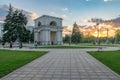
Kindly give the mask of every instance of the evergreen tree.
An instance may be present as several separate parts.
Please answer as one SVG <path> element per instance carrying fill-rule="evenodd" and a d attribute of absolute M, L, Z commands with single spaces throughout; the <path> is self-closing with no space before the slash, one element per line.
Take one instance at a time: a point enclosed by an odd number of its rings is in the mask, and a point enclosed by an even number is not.
<path fill-rule="evenodd" d="M 120 41 L 120 30 L 118 30 L 120 29 L 116 30 L 115 39 L 115 43 Z"/>
<path fill-rule="evenodd" d="M 81 42 L 82 38 L 82 35 L 80 31 L 78 25 L 77 27 L 76 21 L 73 28 L 73 30 L 71 39 L 72 41 L 72 43 L 76 43 L 76 44 Z"/>
<path fill-rule="evenodd" d="M 30 30 L 26 30 L 23 37 L 21 39 L 22 42 L 29 42 L 30 40 L 31 33 Z"/>
<path fill-rule="evenodd" d="M 34 29 L 33 29 L 31 34 L 30 35 L 30 41 L 33 42 L 34 42 Z"/>
<path fill-rule="evenodd" d="M 27 19 L 26 16 L 21 12 L 23 11 L 17 10 L 13 11 L 12 7 L 10 4 L 9 12 L 5 20 L 3 31 L 4 33 L 3 38 L 4 42 L 8 42 L 13 41 L 13 42 L 17 40 L 19 41 L 19 47 L 22 48 L 22 44 L 23 38 L 26 36 L 27 32 L 26 34 L 27 31 L 25 27 L 27 23 Z"/>
<path fill-rule="evenodd" d="M 9 8 L 8 15 L 7 15 L 5 20 L 4 21 L 5 23 L 4 24 L 3 33 L 4 31 L 3 38 L 3 44 L 7 43 L 5 42 L 10 42 L 11 41 L 11 37 L 9 36 L 10 32 L 7 31 L 9 30 L 11 25 L 10 26 L 11 23 L 13 11 L 11 4 L 10 3 Z"/>

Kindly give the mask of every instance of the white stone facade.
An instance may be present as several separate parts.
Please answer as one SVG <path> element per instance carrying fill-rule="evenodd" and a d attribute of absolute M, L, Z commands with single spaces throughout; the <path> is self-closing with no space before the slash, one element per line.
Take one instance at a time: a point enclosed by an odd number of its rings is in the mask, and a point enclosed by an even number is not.
<path fill-rule="evenodd" d="M 62 18 L 54 17 L 46 15 L 44 15 L 40 17 L 36 19 L 35 20 L 34 36 L 34 41 L 37 41 L 38 42 L 42 45 L 62 45 L 63 44 L 62 35 Z"/>
<path fill-rule="evenodd" d="M 2 29 L 3 31 L 3 23 L 5 22 L 1 21 L 0 22 L 0 39 L 2 39 L 3 33 Z"/>

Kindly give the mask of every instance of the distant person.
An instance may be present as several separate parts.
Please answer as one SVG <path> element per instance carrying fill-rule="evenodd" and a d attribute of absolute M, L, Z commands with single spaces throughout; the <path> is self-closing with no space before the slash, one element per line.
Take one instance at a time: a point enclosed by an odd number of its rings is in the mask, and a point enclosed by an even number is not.
<path fill-rule="evenodd" d="M 38 44 L 36 40 L 34 45 L 36 49 Z"/>
<path fill-rule="evenodd" d="M 10 41 L 10 48 L 14 47 L 12 45 L 12 41 Z"/>
<path fill-rule="evenodd" d="M 69 43 L 69 47 L 71 45 L 70 41 Z"/>
<path fill-rule="evenodd" d="M 54 44 L 52 40 L 52 46 Z"/>

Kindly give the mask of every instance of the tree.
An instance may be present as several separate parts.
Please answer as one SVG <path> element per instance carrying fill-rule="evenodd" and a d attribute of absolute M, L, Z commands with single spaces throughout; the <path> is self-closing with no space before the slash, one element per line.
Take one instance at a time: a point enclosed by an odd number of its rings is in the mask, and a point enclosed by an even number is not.
<path fill-rule="evenodd" d="M 120 41 L 120 30 L 116 30 L 115 39 L 116 37 L 117 41 Z"/>
<path fill-rule="evenodd" d="M 71 40 L 72 38 L 72 43 L 77 43 L 75 44 L 82 42 L 82 34 L 80 32 L 76 32 L 73 34 Z"/>
<path fill-rule="evenodd" d="M 97 44 L 100 44 L 99 35 L 100 30 L 99 27 L 99 23 L 97 22 L 95 26 L 95 27 L 97 31 Z"/>
<path fill-rule="evenodd" d="M 90 37 L 86 36 L 82 39 L 83 44 L 84 43 L 93 43 L 93 45 L 95 41 L 95 37 L 93 36 L 88 36 Z"/>
<path fill-rule="evenodd" d="M 33 29 L 31 34 L 30 35 L 30 41 L 33 42 L 34 42 L 34 29 Z"/>
<path fill-rule="evenodd" d="M 72 43 L 76 43 L 76 44 L 81 42 L 82 40 L 82 35 L 79 29 L 79 28 L 75 22 L 73 29 L 72 36 L 71 37 Z"/>
<path fill-rule="evenodd" d="M 5 24 L 4 22 L 3 32 L 4 32 L 3 36 L 2 40 L 3 38 L 3 44 L 7 43 L 5 42 L 10 42 L 10 38 L 12 38 L 8 35 L 11 33 L 7 31 L 10 29 L 11 25 L 11 23 L 13 11 L 11 4 L 10 3 L 8 14 L 6 17 L 5 21 L 4 19 Z"/>
<path fill-rule="evenodd" d="M 14 12 L 12 8 L 10 4 L 9 12 L 5 20 L 3 21 L 5 21 L 3 31 L 4 33 L 3 38 L 4 42 L 8 42 L 13 41 L 13 42 L 17 40 L 18 40 L 19 44 L 19 48 L 22 48 L 22 42 L 24 37 L 26 36 L 27 32 L 26 28 L 25 27 L 27 23 L 27 19 L 25 15 L 23 14 L 21 10 L 16 10 Z"/>
<path fill-rule="evenodd" d="M 22 42 L 29 42 L 30 40 L 31 33 L 30 30 L 26 30 L 26 32 L 25 32 L 23 37 L 21 39 Z"/>
<path fill-rule="evenodd" d="M 65 35 L 64 39 L 63 37 L 63 42 L 68 43 L 70 42 L 70 36 L 69 35 Z"/>

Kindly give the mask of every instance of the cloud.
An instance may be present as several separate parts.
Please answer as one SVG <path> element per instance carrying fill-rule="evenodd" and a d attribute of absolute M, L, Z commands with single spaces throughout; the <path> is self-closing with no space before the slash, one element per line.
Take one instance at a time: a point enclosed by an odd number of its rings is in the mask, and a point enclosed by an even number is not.
<path fill-rule="evenodd" d="M 66 7 L 61 9 L 63 10 L 61 11 L 68 11 L 70 10 Z"/>
<path fill-rule="evenodd" d="M 59 17 L 59 13 L 58 15 L 57 13 L 53 11 L 51 12 L 49 13 L 51 14 L 47 14 L 47 15 Z"/>
<path fill-rule="evenodd" d="M 91 0 L 84 0 L 88 2 L 89 1 Z"/>
<path fill-rule="evenodd" d="M 105 20 L 98 18 L 93 18 L 92 17 L 91 22 L 98 23 L 98 22 L 101 23 L 112 25 L 114 27 L 118 27 L 119 26 L 120 28 L 120 17 L 115 18 L 110 20 Z"/>
<path fill-rule="evenodd" d="M 35 20 L 38 16 L 39 17 L 36 13 L 32 12 L 34 13 L 25 13 L 25 14 L 27 17 L 28 21 L 28 25 L 32 25 L 33 27 L 34 23 L 34 18 Z"/>
<path fill-rule="evenodd" d="M 33 20 L 39 16 L 35 13 L 33 11 L 32 13 L 22 9 L 17 8 L 13 6 L 12 5 L 13 9 L 13 10 L 20 9 L 18 10 L 23 10 L 23 14 L 25 14 L 28 20 L 28 24 L 26 25 L 34 25 L 34 21 Z M 7 13 L 8 15 L 9 5 L 0 5 L 0 20 L 2 20 L 3 21 L 6 17 Z"/>
<path fill-rule="evenodd" d="M 47 15 L 49 15 L 59 17 L 64 19 L 68 19 L 68 16 L 65 14 L 59 14 L 55 12 L 51 11 L 53 12 L 49 12 L 51 13 Z"/>
<path fill-rule="evenodd" d="M 30 16 L 32 20 L 36 19 L 38 16 L 36 13 L 32 13 L 28 16 Z"/>
<path fill-rule="evenodd" d="M 104 2 L 109 2 L 114 0 L 104 0 Z"/>
<path fill-rule="evenodd" d="M 56 15 L 56 13 L 54 12 L 50 12 L 51 15 Z"/>
<path fill-rule="evenodd" d="M 62 17 L 64 19 L 68 19 L 68 16 L 65 14 L 64 14 L 59 17 Z"/>

